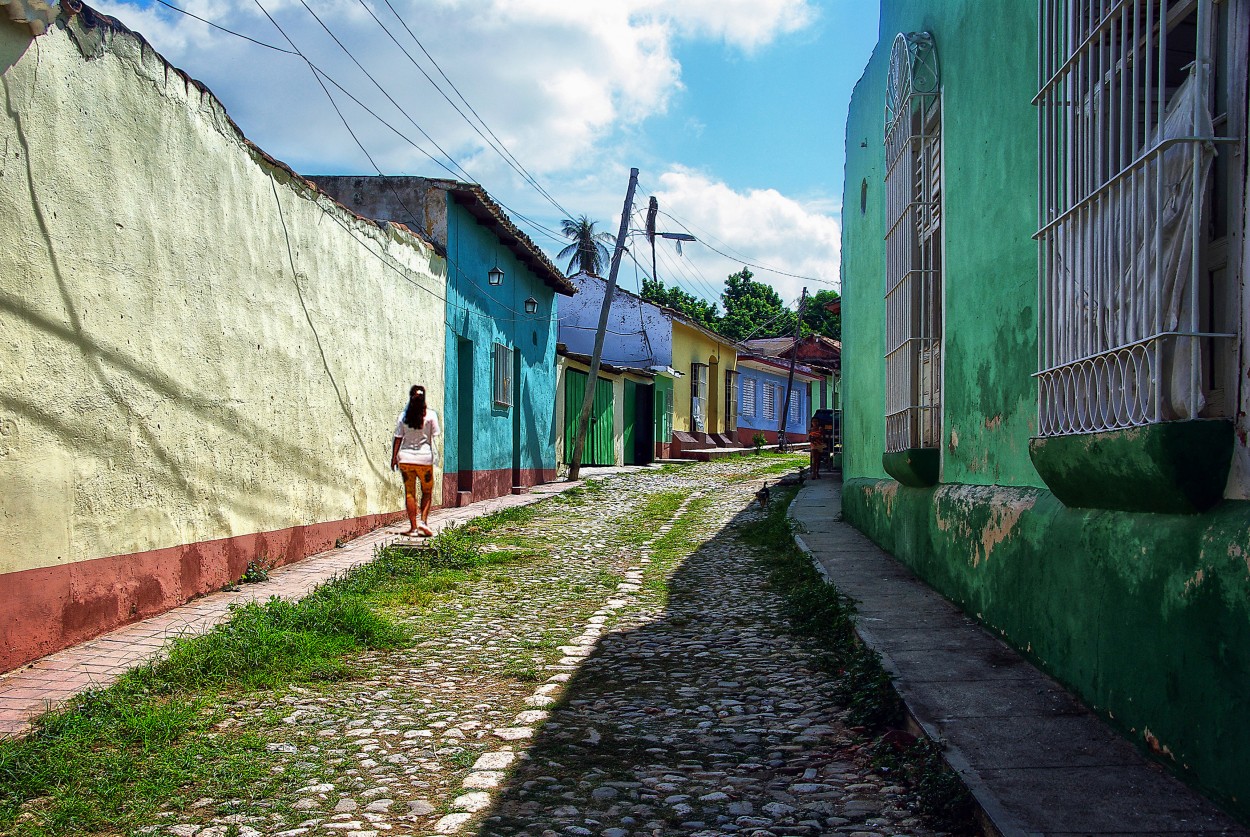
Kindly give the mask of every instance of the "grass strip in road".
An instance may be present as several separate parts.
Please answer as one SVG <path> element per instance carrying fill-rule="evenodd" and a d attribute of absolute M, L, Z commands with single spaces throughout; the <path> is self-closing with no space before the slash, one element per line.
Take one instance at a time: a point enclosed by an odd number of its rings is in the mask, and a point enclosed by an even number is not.
<path fill-rule="evenodd" d="M 848 722 L 874 737 L 874 762 L 878 769 L 906 783 L 916 794 L 920 813 L 936 826 L 962 833 L 971 827 L 973 811 L 971 796 L 957 775 L 944 763 L 936 744 L 923 738 L 918 740 L 899 728 L 903 720 L 903 706 L 877 653 L 863 644 L 854 630 L 854 602 L 822 578 L 808 555 L 797 546 L 787 511 L 798 489 L 791 486 L 775 491 L 764 518 L 741 525 L 737 533 L 741 541 L 759 548 L 757 553 L 768 569 L 771 584 L 784 598 L 793 630 L 818 642 L 821 648 L 820 665 L 838 678 L 834 697 L 848 710 Z"/>
<path fill-rule="evenodd" d="M 474 578 L 482 567 L 515 559 L 513 553 L 484 551 L 486 540 L 506 539 L 510 528 L 533 520 L 536 510 L 514 507 L 440 533 L 418 549 L 380 548 L 374 559 L 329 581 L 298 602 L 270 599 L 235 607 L 229 619 L 202 636 L 175 640 L 160 659 L 132 670 L 108 688 L 83 692 L 61 709 L 43 715 L 24 739 L 0 741 L 0 833 L 17 837 L 124 833 L 151 821 L 161 806 L 180 808 L 200 797 L 270 799 L 283 793 L 282 779 L 273 775 L 264 739 L 245 730 L 219 727 L 230 701 L 250 692 L 282 689 L 291 684 L 347 680 L 369 673 L 356 659 L 362 651 L 401 648 L 413 642 L 412 629 L 393 618 L 389 610 L 427 607 L 436 596 Z"/>

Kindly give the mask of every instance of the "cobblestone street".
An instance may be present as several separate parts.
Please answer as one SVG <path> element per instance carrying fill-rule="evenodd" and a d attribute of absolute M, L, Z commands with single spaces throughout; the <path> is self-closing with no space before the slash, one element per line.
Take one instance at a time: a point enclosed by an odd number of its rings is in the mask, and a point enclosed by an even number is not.
<path fill-rule="evenodd" d="M 915 815 L 905 788 L 888 783 L 870 765 L 866 742 L 845 729 L 827 676 L 814 665 L 815 647 L 788 632 L 779 596 L 769 589 L 765 570 L 734 534 L 737 524 L 759 518 L 757 469 L 770 461 L 738 457 L 727 461 L 619 476 L 540 504 L 533 519 L 509 530 L 509 550 L 521 546 L 533 557 L 491 565 L 432 600 L 393 609 L 419 636 L 411 649 L 366 655 L 367 679 L 235 695 L 210 736 L 258 735 L 275 781 L 266 792 L 241 787 L 236 798 L 191 798 L 170 806 L 139 832 L 184 837 L 419 834 L 536 835 L 805 835 L 845 833 L 860 837 L 931 834 Z"/>

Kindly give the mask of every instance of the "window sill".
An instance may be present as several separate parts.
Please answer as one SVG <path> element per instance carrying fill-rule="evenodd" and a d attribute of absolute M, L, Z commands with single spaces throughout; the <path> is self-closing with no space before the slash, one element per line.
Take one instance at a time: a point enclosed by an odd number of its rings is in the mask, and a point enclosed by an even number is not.
<path fill-rule="evenodd" d="M 1052 437 L 1036 437 L 1030 440 L 1030 456 L 1041 478 L 1059 500 L 1069 507 L 1106 509 L 1134 512 L 1193 514 L 1206 511 L 1221 501 L 1230 469 L 1233 441 L 1233 423 L 1228 420 L 1195 420 L 1169 422 L 1106 432 Z"/>
<path fill-rule="evenodd" d="M 888 474 L 903 485 L 920 488 L 932 486 L 938 483 L 940 471 L 940 451 L 936 448 L 912 448 L 896 452 L 883 454 L 882 460 L 883 467 Z"/>

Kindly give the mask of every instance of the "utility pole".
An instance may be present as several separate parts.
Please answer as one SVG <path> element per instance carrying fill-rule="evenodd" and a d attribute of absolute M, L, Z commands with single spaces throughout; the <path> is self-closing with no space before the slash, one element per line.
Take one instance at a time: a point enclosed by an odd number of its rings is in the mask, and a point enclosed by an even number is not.
<path fill-rule="evenodd" d="M 609 314 L 616 285 L 620 262 L 628 229 L 628 224 L 639 173 L 637 167 L 631 169 L 618 235 L 616 240 L 607 283 L 601 308 L 585 393 L 578 422 L 575 443 L 570 462 L 569 481 L 576 481 L 579 476 L 589 419 L 592 408 Z"/>
<path fill-rule="evenodd" d="M 799 304 L 794 343 L 791 350 L 791 355 L 786 389 L 781 417 L 779 424 L 778 439 L 778 449 L 783 451 L 787 449 L 786 428 L 790 404 L 791 392 L 794 376 L 798 344 L 801 337 L 801 331 L 807 290 L 804 286 Z"/>
<path fill-rule="evenodd" d="M 652 262 L 652 279 L 658 280 L 658 273 L 656 263 L 656 251 L 655 244 L 656 232 L 655 227 L 658 210 L 658 200 L 652 195 L 649 200 L 649 204 L 646 222 L 646 233 L 651 246 Z"/>

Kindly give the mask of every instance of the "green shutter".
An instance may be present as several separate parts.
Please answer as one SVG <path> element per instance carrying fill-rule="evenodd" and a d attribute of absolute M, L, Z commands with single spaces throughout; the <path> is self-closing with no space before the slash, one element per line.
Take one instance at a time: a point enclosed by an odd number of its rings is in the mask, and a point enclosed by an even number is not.
<path fill-rule="evenodd" d="M 597 382 L 582 459 L 582 465 L 615 465 L 613 446 L 613 395 L 611 382 L 601 378 Z M 588 374 L 577 370 L 567 369 L 565 375 L 565 424 L 564 428 L 565 452 L 565 463 L 570 464 L 576 437 L 577 422 L 583 402 Z"/>
<path fill-rule="evenodd" d="M 624 414 L 623 441 L 624 452 L 623 457 L 623 464 L 628 465 L 637 464 L 636 450 L 637 418 L 637 383 L 627 379 L 624 383 L 623 410 Z"/>

